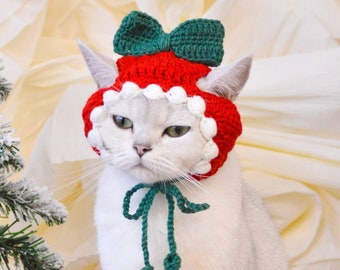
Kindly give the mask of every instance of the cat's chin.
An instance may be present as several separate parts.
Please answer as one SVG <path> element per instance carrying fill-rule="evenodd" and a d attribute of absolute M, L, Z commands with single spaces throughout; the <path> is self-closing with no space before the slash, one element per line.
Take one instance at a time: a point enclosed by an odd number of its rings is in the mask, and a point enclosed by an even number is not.
<path fill-rule="evenodd" d="M 152 171 L 146 167 L 142 165 L 139 164 L 130 169 L 128 172 L 131 175 L 141 182 L 149 184 L 150 184 L 165 180 L 160 177 L 162 176 L 157 175 Z"/>

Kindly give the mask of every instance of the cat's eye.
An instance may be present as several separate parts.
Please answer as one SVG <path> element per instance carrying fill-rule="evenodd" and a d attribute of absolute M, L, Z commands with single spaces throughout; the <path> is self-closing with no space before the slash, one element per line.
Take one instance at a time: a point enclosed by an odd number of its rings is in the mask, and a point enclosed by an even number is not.
<path fill-rule="evenodd" d="M 131 120 L 125 117 L 118 115 L 113 115 L 113 120 L 114 122 L 119 128 L 126 129 L 132 128 L 133 124 Z"/>
<path fill-rule="evenodd" d="M 190 129 L 190 127 L 188 126 L 170 126 L 164 130 L 164 134 L 166 134 L 170 136 L 171 137 L 180 137 L 186 134 Z"/>

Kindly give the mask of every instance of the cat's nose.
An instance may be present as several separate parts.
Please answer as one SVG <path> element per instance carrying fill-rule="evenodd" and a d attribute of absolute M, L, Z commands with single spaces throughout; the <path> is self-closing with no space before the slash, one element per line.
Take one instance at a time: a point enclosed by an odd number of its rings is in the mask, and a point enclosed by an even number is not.
<path fill-rule="evenodd" d="M 137 144 L 132 147 L 136 150 L 137 154 L 141 157 L 147 152 L 151 151 L 152 149 L 151 147 L 144 145 Z"/>

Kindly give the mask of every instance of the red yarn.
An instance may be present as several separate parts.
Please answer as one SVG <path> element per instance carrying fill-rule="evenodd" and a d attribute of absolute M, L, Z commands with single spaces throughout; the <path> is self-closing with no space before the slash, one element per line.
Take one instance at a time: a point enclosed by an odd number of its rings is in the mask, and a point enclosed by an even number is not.
<path fill-rule="evenodd" d="M 100 89 L 90 96 L 90 97 L 87 101 L 82 111 L 82 115 L 84 122 L 84 132 L 86 137 L 87 137 L 89 132 L 92 128 L 92 123 L 90 120 L 90 115 L 92 111 L 95 107 L 98 107 L 103 105 L 103 93 L 109 89 L 107 88 L 103 88 L 101 89 Z"/>
<path fill-rule="evenodd" d="M 176 57 L 173 52 L 161 52 L 153 55 L 133 56 L 126 56 L 119 59 L 117 63 L 119 70 L 119 75 L 113 87 L 115 89 L 120 89 L 123 82 L 130 81 L 134 82 L 139 85 L 139 87 L 144 88 L 150 84 L 159 84 L 163 89 L 163 91 L 167 91 L 174 86 L 182 86 L 187 92 L 190 95 L 189 91 L 199 78 L 206 76 L 209 72 L 210 68 L 202 64 L 190 62 L 186 60 Z"/>
<path fill-rule="evenodd" d="M 201 96 L 206 102 L 206 109 L 205 116 L 215 119 L 217 126 L 217 134 L 213 139 L 219 149 L 219 155 L 211 161 L 212 169 L 206 174 L 199 179 L 215 174 L 220 167 L 224 164 L 228 154 L 234 146 L 236 140 L 242 131 L 242 127 L 240 117 L 235 105 L 229 100 L 210 93 L 205 92 L 199 89 L 196 84 L 197 80 L 205 76 L 210 72 L 210 68 L 202 64 L 192 62 L 178 58 L 171 52 L 162 52 L 153 55 L 133 56 L 126 56 L 119 59 L 117 63 L 119 74 L 112 87 L 100 89 L 89 98 L 83 110 L 83 116 L 85 124 L 84 130 L 86 137 L 92 128 L 92 124 L 90 120 L 90 113 L 95 107 L 103 105 L 103 93 L 109 89 L 120 91 L 124 82 L 129 81 L 136 83 L 140 88 L 144 88 L 150 84 L 158 84 L 166 93 L 172 86 L 180 86 L 184 88 L 189 97 L 197 95 Z"/>

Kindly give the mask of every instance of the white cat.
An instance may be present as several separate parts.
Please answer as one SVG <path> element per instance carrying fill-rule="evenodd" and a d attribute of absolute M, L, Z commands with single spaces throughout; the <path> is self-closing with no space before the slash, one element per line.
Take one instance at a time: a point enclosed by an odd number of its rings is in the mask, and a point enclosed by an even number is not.
<path fill-rule="evenodd" d="M 224 165 L 214 174 L 205 179 L 198 181 L 199 175 L 210 170 L 210 160 L 218 155 L 216 145 L 212 140 L 216 126 L 212 125 L 204 114 L 204 102 L 198 98 L 186 96 L 183 87 L 173 87 L 168 93 L 163 93 L 161 88 L 153 83 L 143 88 L 132 82 L 122 82 L 122 89 L 119 93 L 113 89 L 104 93 L 102 102 L 90 113 L 92 129 L 88 134 L 90 143 L 106 162 L 106 167 L 99 182 L 95 207 L 95 218 L 101 267 L 105 270 L 165 269 L 163 260 L 169 253 L 170 246 L 180 258 L 180 264 L 166 268 L 171 269 L 199 270 L 288 270 L 286 254 L 280 237 L 267 211 L 258 195 L 243 182 L 240 166 L 232 150 Z M 252 59 L 246 57 L 227 67 L 215 68 L 196 82 L 200 89 L 232 99 L 236 98 L 248 78 Z M 80 42 L 80 48 L 87 63 L 90 71 L 99 88 L 111 87 L 116 80 L 119 72 L 115 63 L 96 53 Z M 194 214 L 183 213 L 175 203 L 173 224 L 169 223 L 169 204 L 167 189 L 195 203 L 202 208 Z M 127 218 L 127 211 L 132 216 L 144 199 L 150 210 L 143 213 L 145 217 Z M 147 200 L 145 196 L 152 188 L 154 183 L 162 183 L 163 188 L 153 189 L 155 198 Z M 123 204 L 129 207 L 123 216 Z M 142 233 L 143 225 L 147 230 Z M 172 199 L 176 202 L 178 197 Z"/>

